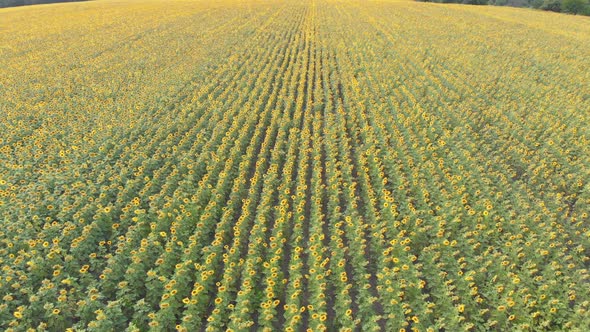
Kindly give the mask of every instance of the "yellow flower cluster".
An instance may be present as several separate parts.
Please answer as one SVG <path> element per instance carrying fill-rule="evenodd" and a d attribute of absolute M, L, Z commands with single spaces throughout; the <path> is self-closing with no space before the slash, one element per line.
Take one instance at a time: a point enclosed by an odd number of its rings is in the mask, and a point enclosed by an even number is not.
<path fill-rule="evenodd" d="M 0 10 L 0 330 L 176 331 L 345 331 L 584 330 L 589 326 L 590 196 L 590 63 L 590 32 L 586 18 L 508 8 L 452 6 L 390 0 L 368 2 L 324 0 L 289 1 L 107 0 Z"/>

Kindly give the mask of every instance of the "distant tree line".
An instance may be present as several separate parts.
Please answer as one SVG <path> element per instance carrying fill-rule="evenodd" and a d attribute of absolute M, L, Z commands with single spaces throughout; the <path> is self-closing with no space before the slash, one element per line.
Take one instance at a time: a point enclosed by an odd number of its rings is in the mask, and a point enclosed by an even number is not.
<path fill-rule="evenodd" d="M 0 0 L 0 8 L 8 7 L 21 6 L 27 5 L 42 4 L 55 3 L 64 2 L 87 1 L 85 0 Z"/>
<path fill-rule="evenodd" d="M 492 5 L 505 6 L 524 7 L 528 7 L 550 11 L 584 15 L 590 15 L 590 0 L 417 0 L 419 1 L 441 3 L 459 3 L 477 5 Z"/>

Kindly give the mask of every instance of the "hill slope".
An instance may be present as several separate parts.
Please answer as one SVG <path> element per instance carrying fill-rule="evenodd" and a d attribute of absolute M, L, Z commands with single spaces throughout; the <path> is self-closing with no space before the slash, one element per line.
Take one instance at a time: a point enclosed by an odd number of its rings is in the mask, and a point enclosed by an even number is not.
<path fill-rule="evenodd" d="M 234 329 L 301 330 L 465 330 L 584 330 L 588 325 L 589 288 L 590 134 L 590 19 L 521 9 L 381 1 L 218 1 L 106 1 L 0 9 L 0 140 L 0 330 L 30 327 L 62 332 L 67 326 L 90 331 Z"/>

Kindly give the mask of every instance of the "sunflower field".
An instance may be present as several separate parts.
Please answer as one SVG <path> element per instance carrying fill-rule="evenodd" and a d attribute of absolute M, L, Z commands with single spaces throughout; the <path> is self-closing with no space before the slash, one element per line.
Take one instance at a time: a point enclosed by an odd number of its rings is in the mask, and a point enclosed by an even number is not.
<path fill-rule="evenodd" d="M 407 1 L 307 0 L 303 1 L 223 0 L 214 2 L 195 0 L 103 0 L 0 9 L 0 331 L 590 331 L 590 18 L 522 9 L 433 4 Z"/>

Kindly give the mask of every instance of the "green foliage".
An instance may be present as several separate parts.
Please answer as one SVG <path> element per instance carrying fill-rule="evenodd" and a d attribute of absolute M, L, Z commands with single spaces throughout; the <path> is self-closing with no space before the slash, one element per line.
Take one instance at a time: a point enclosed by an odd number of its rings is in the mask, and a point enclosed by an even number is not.
<path fill-rule="evenodd" d="M 541 6 L 540 5 L 540 9 L 548 11 L 559 12 L 561 12 L 561 0 L 545 0 Z"/>
<path fill-rule="evenodd" d="M 463 4 L 480 5 L 486 5 L 488 4 L 488 0 L 463 0 Z"/>
<path fill-rule="evenodd" d="M 537 9 L 541 9 L 540 8 L 543 4 L 544 1 L 542 0 L 531 0 L 528 2 L 530 7 Z"/>
<path fill-rule="evenodd" d="M 587 0 L 562 0 L 562 10 L 567 13 L 577 14 L 581 14 L 587 11 L 589 4 Z"/>
<path fill-rule="evenodd" d="M 507 5 L 508 3 L 508 1 L 506 0 L 491 0 L 489 3 L 490 5 L 503 6 Z"/>

